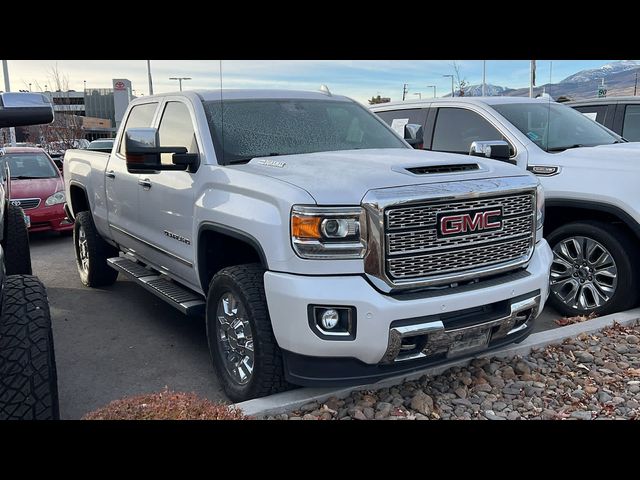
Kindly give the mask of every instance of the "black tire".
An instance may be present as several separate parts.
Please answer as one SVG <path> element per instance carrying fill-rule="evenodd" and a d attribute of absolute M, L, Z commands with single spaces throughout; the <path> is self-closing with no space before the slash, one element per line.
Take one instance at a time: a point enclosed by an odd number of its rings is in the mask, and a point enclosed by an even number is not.
<path fill-rule="evenodd" d="M 5 266 L 7 275 L 16 275 L 21 274 L 32 275 L 28 230 L 25 222 L 23 209 L 9 204 L 6 214 L 2 247 L 3 247 L 5 255 Z"/>
<path fill-rule="evenodd" d="M 285 379 L 281 352 L 274 336 L 267 307 L 263 284 L 264 268 L 257 264 L 246 264 L 224 268 L 215 275 L 210 284 L 207 297 L 206 317 L 207 337 L 213 364 L 222 387 L 230 400 L 239 402 L 280 392 L 291 388 Z M 231 292 L 243 306 L 253 335 L 254 358 L 252 374 L 248 383 L 242 385 L 235 381 L 224 365 L 224 358 L 218 338 L 220 327 L 216 317 L 218 303 L 225 292 Z"/>
<path fill-rule="evenodd" d="M 107 259 L 118 256 L 118 249 L 107 243 L 98 233 L 90 213 L 91 212 L 83 211 L 76 216 L 73 233 L 73 239 L 76 262 L 81 281 L 85 286 L 92 287 L 98 287 L 111 285 L 116 281 L 118 274 L 117 270 L 110 268 L 107 263 Z M 83 229 L 86 240 L 86 251 L 88 255 L 88 266 L 84 269 L 80 254 L 79 238 Z"/>
<path fill-rule="evenodd" d="M 575 306 L 569 306 L 552 290 L 549 297 L 550 304 L 562 314 L 567 316 L 584 315 L 604 315 L 629 309 L 637 303 L 638 297 L 637 291 L 640 278 L 638 264 L 631 252 L 637 251 L 637 247 L 627 233 L 616 225 L 597 221 L 586 220 L 567 224 L 556 229 L 547 236 L 547 240 L 552 250 L 564 240 L 573 237 L 585 237 L 599 243 L 610 253 L 617 269 L 617 280 L 614 292 L 610 296 L 608 300 L 599 306 L 592 302 L 592 306 L 585 308 L 579 305 Z M 552 265 L 552 274 L 551 281 L 553 284 L 553 271 L 559 266 L 556 262 L 558 257 L 554 252 L 554 265 Z M 592 293 L 587 298 L 594 298 Z"/>
<path fill-rule="evenodd" d="M 59 411 L 56 364 L 49 307 L 45 288 L 36 276 L 19 275 L 7 277 L 3 292 L 3 299 L 0 317 L 0 420 L 10 419 L 31 420 L 59 420 Z"/>

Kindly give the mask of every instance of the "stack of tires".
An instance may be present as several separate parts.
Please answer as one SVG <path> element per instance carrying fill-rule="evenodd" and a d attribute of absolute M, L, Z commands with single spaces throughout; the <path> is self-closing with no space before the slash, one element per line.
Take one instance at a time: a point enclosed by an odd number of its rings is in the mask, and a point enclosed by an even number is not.
<path fill-rule="evenodd" d="M 11 419 L 36 420 L 57 420 L 59 416 L 57 377 L 49 306 L 45 288 L 38 278 L 32 275 L 28 234 L 22 209 L 11 205 L 6 205 L 1 246 L 4 253 L 4 265 L 0 267 L 0 420 Z"/>

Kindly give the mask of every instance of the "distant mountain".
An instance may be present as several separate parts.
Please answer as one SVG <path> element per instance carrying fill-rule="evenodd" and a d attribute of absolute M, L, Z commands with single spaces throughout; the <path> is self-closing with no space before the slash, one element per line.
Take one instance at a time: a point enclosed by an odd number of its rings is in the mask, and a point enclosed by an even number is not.
<path fill-rule="evenodd" d="M 499 86 L 491 84 L 486 84 L 486 96 L 503 96 L 508 94 L 508 92 L 512 90 L 506 87 Z M 467 86 L 464 90 L 466 96 L 482 96 L 482 84 L 478 84 L 476 85 L 471 85 Z M 450 93 L 444 96 L 449 98 L 451 95 Z"/>
<path fill-rule="evenodd" d="M 623 72 L 640 68 L 640 62 L 633 60 L 624 60 L 607 64 L 595 69 L 589 69 L 580 71 L 563 79 L 560 83 L 576 83 L 593 81 L 597 81 L 604 77 L 606 82 L 607 77 Z"/>

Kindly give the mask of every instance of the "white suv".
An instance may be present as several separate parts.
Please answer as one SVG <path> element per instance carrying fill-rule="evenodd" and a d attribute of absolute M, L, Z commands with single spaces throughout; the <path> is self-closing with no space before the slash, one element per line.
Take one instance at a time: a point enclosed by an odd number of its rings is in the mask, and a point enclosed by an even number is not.
<path fill-rule="evenodd" d="M 549 100 L 512 97 L 455 98 L 381 104 L 370 108 L 396 130 L 405 125 L 420 125 L 423 130 L 422 138 L 414 147 L 433 151 L 482 155 L 515 164 L 540 176 L 546 195 L 545 235 L 554 252 L 550 283 L 551 292 L 550 303 L 563 314 L 604 314 L 629 308 L 637 302 L 639 269 L 636 252 L 640 235 L 640 199 L 637 185 L 640 168 L 640 143 L 631 143 L 569 107 Z"/>

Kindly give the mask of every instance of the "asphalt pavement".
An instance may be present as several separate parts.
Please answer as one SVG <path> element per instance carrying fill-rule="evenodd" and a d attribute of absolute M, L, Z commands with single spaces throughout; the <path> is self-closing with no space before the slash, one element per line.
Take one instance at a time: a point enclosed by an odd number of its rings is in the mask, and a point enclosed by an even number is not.
<path fill-rule="evenodd" d="M 51 309 L 58 377 L 61 419 L 78 419 L 87 413 L 122 397 L 160 391 L 166 387 L 176 391 L 193 392 L 212 401 L 227 401 L 219 386 L 210 360 L 203 321 L 186 317 L 153 295 L 121 275 L 113 286 L 97 289 L 86 288 L 81 284 L 76 269 L 71 238 L 52 233 L 30 235 L 33 270 L 46 285 Z M 535 332 L 557 327 L 553 321 L 559 315 L 546 308 L 536 323 Z"/>

